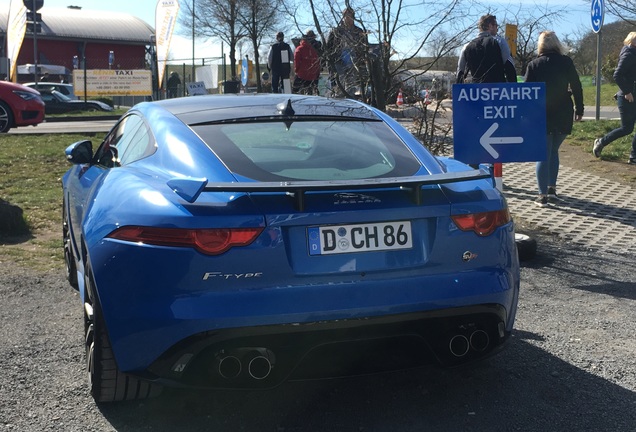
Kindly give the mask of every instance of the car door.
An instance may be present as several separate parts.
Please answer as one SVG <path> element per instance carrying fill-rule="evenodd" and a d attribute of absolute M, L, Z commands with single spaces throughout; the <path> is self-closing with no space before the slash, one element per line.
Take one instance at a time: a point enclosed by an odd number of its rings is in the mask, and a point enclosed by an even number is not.
<path fill-rule="evenodd" d="M 57 114 L 65 112 L 64 107 L 56 97 L 53 93 L 45 91 L 41 91 L 41 96 L 45 104 L 45 114 Z"/>

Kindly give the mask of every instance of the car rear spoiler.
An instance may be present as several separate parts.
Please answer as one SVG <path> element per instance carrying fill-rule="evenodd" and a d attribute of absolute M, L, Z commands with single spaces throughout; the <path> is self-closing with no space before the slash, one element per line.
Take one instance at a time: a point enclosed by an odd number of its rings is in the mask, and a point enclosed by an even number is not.
<path fill-rule="evenodd" d="M 493 173 L 483 169 L 418 176 L 379 178 L 335 181 L 302 181 L 280 182 L 217 182 L 209 183 L 207 179 L 187 178 L 173 178 L 167 184 L 172 190 L 188 202 L 194 202 L 202 192 L 241 192 L 245 193 L 260 192 L 278 193 L 284 192 L 296 200 L 296 208 L 300 211 L 304 210 L 305 192 L 316 191 L 343 190 L 364 190 L 384 188 L 398 188 L 410 191 L 413 201 L 417 206 L 422 203 L 421 187 L 426 185 L 443 184 L 485 179 L 492 179 L 494 185 Z"/>

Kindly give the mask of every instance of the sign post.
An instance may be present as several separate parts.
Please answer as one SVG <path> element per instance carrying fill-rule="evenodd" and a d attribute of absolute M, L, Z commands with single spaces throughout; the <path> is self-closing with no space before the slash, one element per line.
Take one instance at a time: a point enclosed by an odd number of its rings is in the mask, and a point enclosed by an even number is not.
<path fill-rule="evenodd" d="M 455 84 L 452 90 L 453 100 L 454 146 L 454 158 L 468 164 L 542 161 L 546 159 L 547 146 L 546 139 L 546 106 L 545 83 L 530 83 Z"/>
<path fill-rule="evenodd" d="M 600 103 L 601 81 L 601 42 L 602 36 L 601 31 L 604 19 L 604 0 L 592 0 L 591 7 L 591 23 L 592 29 L 597 35 L 597 53 L 596 88 L 596 114 L 595 119 L 600 120 Z"/>
<path fill-rule="evenodd" d="M 38 63 L 37 44 L 38 22 L 38 15 L 37 11 L 43 7 L 44 0 L 23 0 L 23 4 L 32 15 L 32 30 L 34 54 L 34 82 L 38 83 Z"/>

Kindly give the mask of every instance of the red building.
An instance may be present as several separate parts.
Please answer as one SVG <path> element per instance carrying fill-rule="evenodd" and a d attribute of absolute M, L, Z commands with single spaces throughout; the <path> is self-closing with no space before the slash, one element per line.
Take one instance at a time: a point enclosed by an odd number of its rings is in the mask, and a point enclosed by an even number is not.
<path fill-rule="evenodd" d="M 39 11 L 41 15 L 41 31 L 35 35 L 27 32 L 19 53 L 17 62 L 18 66 L 36 63 L 34 55 L 37 55 L 37 65 L 63 66 L 70 73 L 74 67 L 84 67 L 82 62 L 85 58 L 87 69 L 150 69 L 149 60 L 150 60 L 151 40 L 154 34 L 154 28 L 139 18 L 123 13 L 83 10 L 78 7 L 70 7 L 66 9 L 44 8 Z M 8 11 L 0 11 L 0 57 L 6 57 L 6 39 Z M 25 77 L 19 76 L 18 81 L 33 81 L 33 74 Z M 113 62 L 109 64 L 111 50 Z M 45 69 L 39 68 L 42 73 Z"/>

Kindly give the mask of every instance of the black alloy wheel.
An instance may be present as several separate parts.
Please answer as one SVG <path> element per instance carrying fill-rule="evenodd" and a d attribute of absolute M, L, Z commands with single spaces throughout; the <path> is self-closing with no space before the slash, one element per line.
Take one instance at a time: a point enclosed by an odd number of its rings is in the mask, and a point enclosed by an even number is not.
<path fill-rule="evenodd" d="M 72 242 L 70 237 L 70 233 L 68 219 L 65 209 L 66 209 L 65 202 L 63 205 L 63 239 L 64 255 L 66 270 L 66 277 L 70 285 L 77 291 L 78 287 L 77 270 L 74 255 L 72 248 Z"/>

